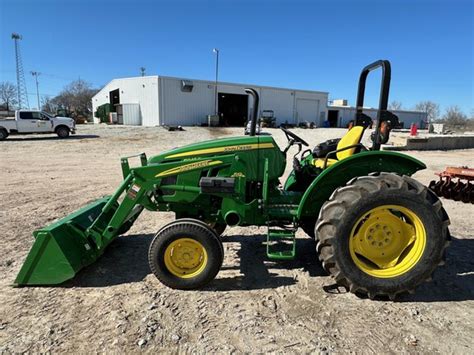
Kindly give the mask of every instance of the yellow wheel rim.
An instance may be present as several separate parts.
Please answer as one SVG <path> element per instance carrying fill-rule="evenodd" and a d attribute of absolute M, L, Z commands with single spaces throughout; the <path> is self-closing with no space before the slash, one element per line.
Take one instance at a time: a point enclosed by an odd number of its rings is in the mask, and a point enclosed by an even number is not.
<path fill-rule="evenodd" d="M 197 276 L 203 271 L 207 264 L 208 260 L 207 252 L 201 243 L 191 238 L 180 238 L 169 244 L 165 251 L 164 258 L 164 262 L 167 269 L 174 275 L 180 278 L 191 278 Z"/>
<path fill-rule="evenodd" d="M 411 209 L 396 205 L 383 205 L 366 212 L 356 223 L 351 232 L 349 244 L 351 258 L 358 268 L 369 275 L 380 278 L 392 278 L 405 274 L 417 264 L 423 254 L 426 244 L 426 232 L 423 224 L 418 216 Z"/>

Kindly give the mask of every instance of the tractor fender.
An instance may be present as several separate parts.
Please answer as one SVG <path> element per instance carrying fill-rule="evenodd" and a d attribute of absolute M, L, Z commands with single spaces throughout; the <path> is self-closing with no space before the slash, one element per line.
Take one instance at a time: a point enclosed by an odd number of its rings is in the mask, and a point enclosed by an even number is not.
<path fill-rule="evenodd" d="M 329 199 L 334 190 L 341 186 L 343 186 L 354 177 L 365 176 L 375 172 L 388 172 L 410 176 L 416 172 L 425 169 L 426 165 L 420 161 L 410 156 L 401 153 L 385 151 L 366 151 L 351 156 L 332 165 L 327 168 L 312 182 L 303 195 L 297 213 L 297 218 L 301 219 L 305 217 L 314 217 L 318 215 L 323 203 Z"/>

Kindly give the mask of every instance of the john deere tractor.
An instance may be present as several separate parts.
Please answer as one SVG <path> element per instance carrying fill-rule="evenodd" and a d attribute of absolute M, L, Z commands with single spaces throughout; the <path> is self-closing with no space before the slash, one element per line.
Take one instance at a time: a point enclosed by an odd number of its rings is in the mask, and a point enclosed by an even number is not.
<path fill-rule="evenodd" d="M 338 284 L 355 293 L 393 298 L 400 293 L 410 291 L 429 278 L 436 267 L 442 262 L 449 237 L 449 219 L 438 198 L 432 191 L 409 176 L 426 167 L 423 163 L 407 155 L 380 150 L 380 143 L 388 139 L 390 125 L 397 118 L 387 110 L 390 80 L 390 62 L 380 59 L 364 68 L 359 81 L 355 124 L 340 141 L 320 143 L 314 150 L 303 148 L 310 146 L 307 142 L 288 129 L 282 129 L 289 141 L 282 151 L 271 135 L 255 135 L 258 109 L 258 95 L 254 89 L 245 90 L 254 98 L 254 113 L 249 136 L 226 138 L 192 144 L 165 152 L 148 159 L 145 154 L 140 154 L 141 166 L 130 167 L 129 156 L 121 159 L 124 180 L 112 196 L 102 198 L 57 222 L 34 232 L 35 242 L 15 281 L 16 285 L 45 285 L 58 284 L 72 278 L 82 268 L 94 262 L 117 236 L 126 233 L 143 210 L 175 212 L 176 220 L 160 228 L 150 246 L 148 259 L 151 270 L 164 285 L 178 289 L 196 289 L 204 286 L 215 278 L 223 262 L 224 253 L 220 235 L 227 226 L 267 226 L 266 254 L 269 259 L 288 260 L 296 257 L 295 233 L 299 227 L 315 240 L 316 249 L 323 266 Z M 382 68 L 382 81 L 379 107 L 371 147 L 366 147 L 360 142 L 369 120 L 362 112 L 366 79 L 370 71 Z M 293 170 L 282 186 L 280 179 L 284 172 L 290 147 L 298 152 L 292 159 Z"/>

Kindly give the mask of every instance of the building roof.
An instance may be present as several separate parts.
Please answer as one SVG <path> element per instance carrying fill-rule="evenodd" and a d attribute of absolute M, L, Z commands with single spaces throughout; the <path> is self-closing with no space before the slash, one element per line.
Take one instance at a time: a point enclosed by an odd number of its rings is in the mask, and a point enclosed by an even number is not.
<path fill-rule="evenodd" d="M 298 89 L 277 87 L 267 86 L 254 84 L 236 83 L 232 83 L 228 82 L 218 81 L 218 85 L 223 85 L 243 87 L 270 89 L 277 90 L 294 91 L 310 93 L 323 94 L 328 95 L 330 92 Z M 215 81 L 195 79 L 183 78 L 169 76 L 156 75 L 152 76 L 142 76 L 132 77 L 118 78 L 114 79 L 109 82 L 100 90 L 92 98 L 92 99 L 101 92 L 103 88 L 107 87 L 115 81 L 130 80 L 139 80 L 149 78 L 157 78 L 155 79 L 161 78 L 179 80 L 187 80 L 195 82 L 198 82 L 215 85 Z"/>

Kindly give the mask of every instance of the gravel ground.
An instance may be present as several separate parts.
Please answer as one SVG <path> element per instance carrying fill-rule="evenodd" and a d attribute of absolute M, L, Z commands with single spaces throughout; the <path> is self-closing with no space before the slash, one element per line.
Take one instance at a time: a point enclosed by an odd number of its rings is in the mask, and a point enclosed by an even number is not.
<path fill-rule="evenodd" d="M 228 228 L 224 236 L 225 258 L 222 270 L 209 286 L 199 291 L 175 291 L 162 286 L 150 272 L 147 262 L 147 249 L 155 232 L 174 217 L 170 214 L 144 212 L 128 234 L 117 239 L 98 262 L 79 273 L 76 278 L 58 287 L 12 288 L 11 285 L 33 242 L 32 231 L 68 214 L 101 196 L 112 193 L 121 181 L 119 157 L 144 151 L 150 156 L 164 150 L 192 142 L 240 134 L 242 129 L 187 128 L 184 132 L 168 132 L 160 128 L 87 126 L 79 126 L 78 134 L 67 140 L 59 140 L 54 136 L 15 136 L 0 144 L 0 224 L 2 228 L 0 268 L 0 352 L 135 352 L 139 351 L 226 352 L 337 352 L 370 353 L 406 352 L 473 353 L 474 319 L 474 238 L 472 225 L 474 206 L 451 201 L 442 201 L 451 219 L 452 244 L 448 251 L 447 264 L 436 272 L 433 281 L 420 287 L 415 295 L 404 296 L 395 302 L 364 300 L 342 290 L 326 292 L 332 281 L 317 262 L 314 243 L 302 233 L 298 233 L 298 259 L 291 262 L 272 262 L 265 259 L 263 228 Z M 428 168 L 414 176 L 427 185 L 434 173 L 449 165 L 474 165 L 474 150 L 406 152 L 427 163 Z M 295 129 L 297 133 L 312 144 L 343 135 L 343 129 Z M 278 130 L 270 130 L 281 147 L 285 144 L 284 135 Z"/>

